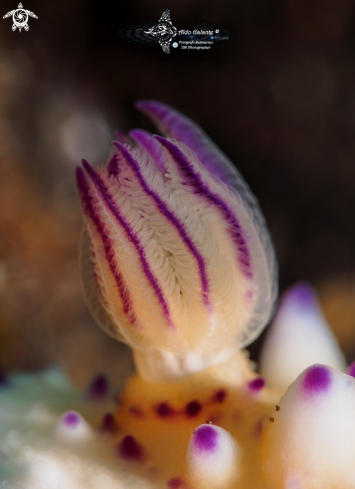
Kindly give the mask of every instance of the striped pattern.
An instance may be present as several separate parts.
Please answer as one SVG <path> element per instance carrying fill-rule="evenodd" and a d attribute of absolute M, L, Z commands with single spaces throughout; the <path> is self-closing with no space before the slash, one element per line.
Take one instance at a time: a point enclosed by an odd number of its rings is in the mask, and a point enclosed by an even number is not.
<path fill-rule="evenodd" d="M 118 270 L 114 258 L 114 252 L 111 239 L 109 237 L 107 229 L 94 209 L 92 199 L 89 192 L 89 186 L 82 168 L 78 167 L 76 173 L 77 185 L 79 190 L 84 212 L 93 224 L 100 239 L 103 247 L 105 259 L 115 279 L 118 291 L 123 307 L 123 311 L 133 325 L 136 320 L 133 308 L 133 304 L 126 285 L 122 276 Z"/>
<path fill-rule="evenodd" d="M 119 142 L 114 142 L 117 151 L 103 167 L 93 168 L 84 160 L 83 165 L 87 178 L 80 168 L 77 172 L 77 181 L 85 219 L 93 250 L 93 264 L 100 292 L 99 299 L 115 325 L 117 332 L 136 350 L 136 361 L 142 375 L 149 380 L 168 380 L 201 370 L 214 363 L 226 360 L 237 349 L 252 340 L 264 326 L 271 313 L 275 296 L 275 262 L 269 239 L 257 210 L 249 205 L 244 195 L 231 187 L 227 174 L 233 174 L 232 167 L 220 166 L 222 180 L 208 169 L 218 164 L 218 150 L 207 155 L 209 142 L 198 127 L 171 109 L 150 103 L 149 109 L 160 126 L 174 134 L 180 133 L 185 141 L 181 142 L 151 135 L 145 131 L 133 130 L 129 136 L 139 147 L 130 147 L 130 139 L 121 134 Z M 193 149 L 207 158 L 202 162 Z M 148 112 L 147 105 L 142 108 Z"/>
<path fill-rule="evenodd" d="M 244 235 L 241 226 L 236 217 L 228 206 L 217 194 L 213 193 L 201 179 L 200 175 L 196 173 L 184 154 L 171 142 L 159 136 L 154 137 L 167 149 L 178 166 L 185 185 L 190 187 L 195 195 L 200 196 L 207 202 L 212 204 L 218 211 L 222 219 L 226 221 L 229 229 L 229 233 L 235 245 L 238 252 L 237 259 L 243 267 L 243 271 L 249 279 L 253 277 L 250 255 Z"/>

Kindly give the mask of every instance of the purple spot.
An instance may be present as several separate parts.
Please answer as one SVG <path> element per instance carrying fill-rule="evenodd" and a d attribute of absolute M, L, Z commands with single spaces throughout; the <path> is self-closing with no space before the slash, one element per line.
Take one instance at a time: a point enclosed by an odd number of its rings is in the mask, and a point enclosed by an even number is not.
<path fill-rule="evenodd" d="M 133 436 L 127 435 L 118 446 L 118 452 L 122 459 L 131 460 L 141 461 L 144 456 L 144 450 L 142 446 L 137 442 Z"/>
<path fill-rule="evenodd" d="M 355 361 L 353 361 L 349 366 L 347 370 L 347 374 L 355 378 Z"/>
<path fill-rule="evenodd" d="M 118 430 L 118 426 L 113 415 L 110 413 L 108 413 L 103 416 L 102 422 L 101 429 L 104 432 L 108 432 L 113 434 L 117 432 Z"/>
<path fill-rule="evenodd" d="M 214 451 L 217 446 L 217 439 L 218 435 L 216 429 L 209 425 L 204 425 L 200 427 L 195 431 L 194 440 L 194 444 L 199 451 L 206 452 Z"/>
<path fill-rule="evenodd" d="M 223 403 L 226 398 L 227 394 L 227 392 L 223 389 L 219 389 L 215 394 L 213 400 L 220 403 Z"/>
<path fill-rule="evenodd" d="M 286 294 L 286 300 L 290 300 L 295 301 L 297 305 L 301 308 L 313 308 L 317 303 L 316 296 L 314 290 L 308 283 L 304 282 L 300 282 L 292 287 Z"/>
<path fill-rule="evenodd" d="M 197 401 L 192 401 L 188 403 L 185 409 L 186 414 L 190 417 L 196 416 L 200 411 L 202 407 L 200 403 Z"/>
<path fill-rule="evenodd" d="M 178 477 L 177 477 L 170 479 L 167 483 L 167 487 L 170 489 L 178 489 L 182 487 L 183 483 L 183 481 Z"/>
<path fill-rule="evenodd" d="M 265 384 L 265 379 L 262 377 L 257 377 L 257 378 L 250 382 L 248 384 L 249 389 L 253 391 L 253 392 L 257 392 L 264 388 Z"/>
<path fill-rule="evenodd" d="M 75 412 L 74 411 L 70 411 L 66 414 L 65 414 L 62 420 L 65 425 L 73 427 L 77 425 L 80 419 L 79 415 Z"/>
<path fill-rule="evenodd" d="M 156 411 L 159 416 L 162 417 L 166 417 L 170 416 L 174 414 L 174 411 L 172 407 L 167 403 L 161 403 L 156 407 Z"/>
<path fill-rule="evenodd" d="M 109 388 L 109 384 L 108 379 L 105 375 L 101 374 L 99 374 L 92 380 L 88 387 L 87 396 L 92 400 L 101 400 L 105 399 L 108 393 Z"/>
<path fill-rule="evenodd" d="M 316 394 L 328 390 L 331 383 L 331 376 L 328 368 L 324 366 L 318 365 L 314 365 L 316 366 L 311 367 L 307 370 L 303 380 L 303 388 L 309 393 Z"/>

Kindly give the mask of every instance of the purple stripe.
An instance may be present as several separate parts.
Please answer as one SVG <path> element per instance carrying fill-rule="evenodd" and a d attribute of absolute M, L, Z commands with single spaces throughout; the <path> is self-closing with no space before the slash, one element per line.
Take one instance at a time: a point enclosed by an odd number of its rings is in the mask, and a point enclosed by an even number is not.
<path fill-rule="evenodd" d="M 113 175 L 117 177 L 119 173 L 119 169 L 117 163 L 117 159 L 116 154 L 113 154 L 109 160 L 107 164 L 108 174 L 109 177 Z"/>
<path fill-rule="evenodd" d="M 161 145 L 152 137 L 152 135 L 145 131 L 141 130 L 132 130 L 129 134 L 137 143 L 141 145 L 146 152 L 152 157 L 157 167 L 163 174 L 166 172 L 165 163 L 164 157 L 163 157 Z"/>
<path fill-rule="evenodd" d="M 238 175 L 235 168 L 225 155 L 196 123 L 181 113 L 169 106 L 153 100 L 143 100 L 136 103 L 136 107 L 153 120 L 160 130 L 163 135 L 171 137 L 185 144 L 196 153 L 198 158 L 207 170 L 229 185 L 238 188 Z"/>
<path fill-rule="evenodd" d="M 175 327 L 174 326 L 170 317 L 170 312 L 162 291 L 158 283 L 158 279 L 156 278 L 151 270 L 146 258 L 144 250 L 137 235 L 132 230 L 129 224 L 125 221 L 107 187 L 97 172 L 83 159 L 83 165 L 92 180 L 95 187 L 101 194 L 107 207 L 114 216 L 120 225 L 124 230 L 128 238 L 134 246 L 139 256 L 143 270 L 155 293 L 162 307 L 164 315 L 170 327 Z"/>
<path fill-rule="evenodd" d="M 106 228 L 95 211 L 92 204 L 92 200 L 89 193 L 89 186 L 84 173 L 80 167 L 77 167 L 76 172 L 77 185 L 80 195 L 84 211 L 93 222 L 104 246 L 105 256 L 116 282 L 121 300 L 123 304 L 123 310 L 129 320 L 133 324 L 137 321 L 133 309 L 133 304 L 127 287 L 122 276 L 117 269 L 114 259 L 114 252 L 111 240 L 108 235 L 108 232 Z"/>
<path fill-rule="evenodd" d="M 154 200 L 159 210 L 170 222 L 176 229 L 182 239 L 196 260 L 199 272 L 202 288 L 203 301 L 210 311 L 212 306 L 209 300 L 209 285 L 207 276 L 206 267 L 203 257 L 199 252 L 189 235 L 184 225 L 160 198 L 157 194 L 148 187 L 140 171 L 139 165 L 134 159 L 126 148 L 119 143 L 114 142 L 115 146 L 119 149 L 127 162 L 134 172 L 144 192 Z"/>
<path fill-rule="evenodd" d="M 250 254 L 246 240 L 243 235 L 242 227 L 234 214 L 225 203 L 218 195 L 211 192 L 206 184 L 201 179 L 200 175 L 196 173 L 183 153 L 176 146 L 166 139 L 159 136 L 154 136 L 169 152 L 177 164 L 182 175 L 186 178 L 187 182 L 182 182 L 191 186 L 193 193 L 199 195 L 209 202 L 216 206 L 222 216 L 230 227 L 230 235 L 237 248 L 238 252 L 237 260 L 242 266 L 243 273 L 250 279 L 253 277 Z"/>
<path fill-rule="evenodd" d="M 132 146 L 133 142 L 130 139 L 124 132 L 119 129 L 116 130 L 114 135 L 116 140 L 123 144 L 126 144 Z"/>

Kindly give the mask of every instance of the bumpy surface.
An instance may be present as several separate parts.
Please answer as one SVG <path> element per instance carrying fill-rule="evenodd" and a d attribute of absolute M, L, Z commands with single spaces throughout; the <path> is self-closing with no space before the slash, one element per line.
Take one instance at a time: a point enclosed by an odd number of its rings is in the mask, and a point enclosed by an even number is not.
<path fill-rule="evenodd" d="M 349 489 L 355 488 L 355 395 L 354 364 L 345 375 L 345 360 L 319 308 L 314 292 L 308 285 L 300 284 L 286 292 L 272 326 L 262 354 L 262 376 L 257 376 L 242 347 L 259 333 L 271 315 L 276 294 L 276 265 L 271 243 L 256 201 L 233 166 L 195 124 L 171 108 L 156 102 L 142 102 L 138 106 L 155 120 L 168 139 L 135 130 L 130 135 L 138 147 L 126 136 L 119 134 L 115 152 L 105 167 L 93 168 L 85 160 L 76 175 L 86 226 L 83 236 L 81 261 L 86 298 L 101 327 L 133 348 L 138 374 L 127 382 L 119 396 L 113 396 L 105 376 L 97 376 L 84 393 L 74 390 L 62 375 L 55 372 L 39 375 L 0 377 L 0 464 L 2 487 L 16 489 L 88 489 L 92 488 L 175 489 Z"/>
<path fill-rule="evenodd" d="M 161 488 L 229 487 L 264 488 L 257 455 L 257 446 L 263 425 L 279 396 L 271 393 L 253 374 L 244 355 L 239 354 L 228 364 L 212 367 L 203 373 L 192 376 L 178 384 L 152 384 L 137 377 L 131 379 L 119 397 L 114 399 L 108 385 L 103 389 L 103 379 L 100 375 L 85 392 L 74 389 L 60 372 L 52 371 L 38 375 L 12 375 L 0 390 L 0 428 L 2 461 L 1 478 L 7 489 L 27 489 L 32 486 L 41 489 L 88 489 L 98 487 L 105 489 L 129 487 L 136 489 Z M 203 433 L 204 428 L 217 433 L 214 438 Z"/>

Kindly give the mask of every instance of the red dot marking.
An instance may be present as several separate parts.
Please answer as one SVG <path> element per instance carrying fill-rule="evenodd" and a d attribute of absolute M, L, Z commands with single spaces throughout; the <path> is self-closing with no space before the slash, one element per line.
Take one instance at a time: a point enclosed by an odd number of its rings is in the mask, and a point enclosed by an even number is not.
<path fill-rule="evenodd" d="M 221 389 L 217 391 L 214 396 L 214 401 L 221 403 L 224 402 L 225 399 L 227 395 L 227 392 L 223 389 Z"/>
<path fill-rule="evenodd" d="M 144 456 L 144 450 L 142 446 L 137 442 L 133 436 L 127 435 L 121 442 L 118 446 L 118 453 L 123 459 L 141 461 Z"/>
<path fill-rule="evenodd" d="M 117 432 L 118 430 L 118 426 L 113 415 L 110 413 L 108 413 L 103 416 L 102 422 L 101 429 L 104 432 L 108 432 L 113 434 Z"/>
<path fill-rule="evenodd" d="M 183 481 L 178 477 L 177 477 L 170 479 L 167 483 L 167 487 L 170 489 L 178 489 L 182 487 L 183 483 Z"/>
<path fill-rule="evenodd" d="M 166 417 L 170 416 L 174 414 L 174 410 L 173 409 L 169 404 L 165 402 L 158 405 L 156 409 L 157 414 L 161 417 Z"/>
<path fill-rule="evenodd" d="M 190 401 L 192 402 L 188 403 L 185 410 L 187 415 L 190 417 L 196 416 L 200 411 L 202 407 L 200 403 L 197 401 Z"/>

